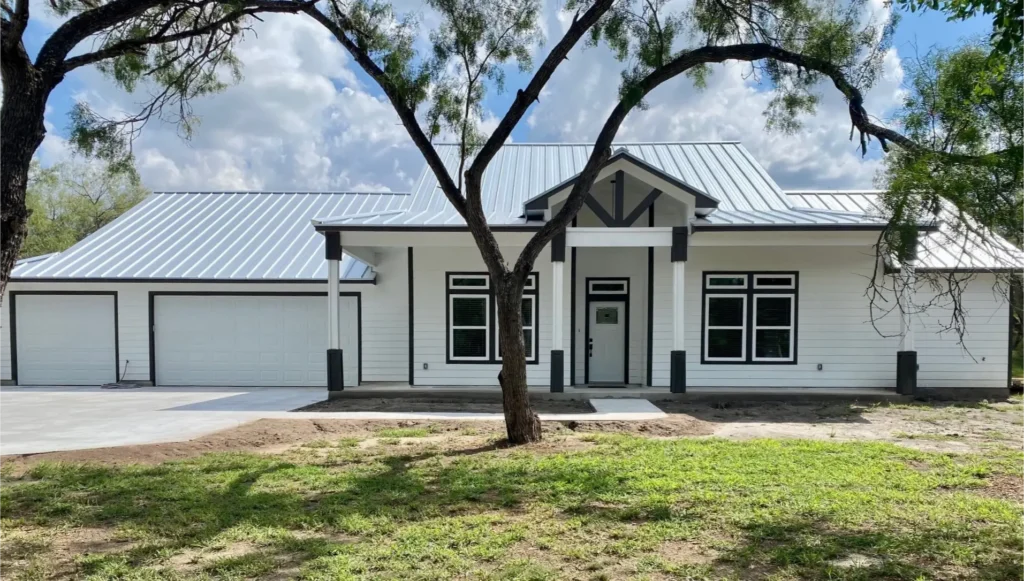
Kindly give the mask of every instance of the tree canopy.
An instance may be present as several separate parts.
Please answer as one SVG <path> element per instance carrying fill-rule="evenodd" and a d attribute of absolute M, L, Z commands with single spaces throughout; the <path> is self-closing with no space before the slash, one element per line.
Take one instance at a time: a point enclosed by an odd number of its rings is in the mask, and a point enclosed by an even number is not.
<path fill-rule="evenodd" d="M 21 252 L 22 258 L 63 251 L 110 222 L 141 201 L 149 192 L 141 186 L 134 172 L 112 171 L 107 165 L 91 160 L 71 159 L 46 168 L 34 163 L 25 202 L 31 211 L 26 239 Z"/>

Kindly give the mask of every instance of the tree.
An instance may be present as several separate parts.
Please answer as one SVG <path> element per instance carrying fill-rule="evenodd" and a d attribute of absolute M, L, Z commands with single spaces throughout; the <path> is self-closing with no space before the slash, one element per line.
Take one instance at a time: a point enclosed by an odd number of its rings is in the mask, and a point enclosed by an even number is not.
<path fill-rule="evenodd" d="M 1003 66 L 1003 57 L 1020 50 L 1024 33 L 1024 1 L 1020 0 L 897 0 L 896 4 L 913 12 L 920 10 L 931 10 L 945 12 L 948 16 L 948 20 L 965 20 L 976 17 L 980 14 L 992 15 L 992 31 L 989 38 L 990 48 L 989 56 L 985 63 L 986 69 L 993 69 L 998 72 Z"/>
<path fill-rule="evenodd" d="M 565 8 L 574 14 L 567 30 L 538 65 L 489 137 L 481 134 L 478 123 L 486 90 L 503 88 L 503 68 L 514 63 L 523 71 L 532 69 L 532 43 L 539 37 L 538 0 L 427 0 L 441 20 L 431 32 L 429 51 L 417 51 L 415 19 L 399 15 L 386 0 L 329 0 L 323 4 L 306 6 L 302 11 L 325 27 L 384 92 L 419 151 L 437 178 L 444 195 L 464 219 L 488 269 L 496 294 L 503 358 L 500 375 L 508 439 L 514 445 L 540 439 L 540 424 L 530 407 L 526 389 L 525 358 L 520 309 L 524 284 L 540 251 L 576 216 L 610 152 L 610 145 L 623 119 L 651 92 L 670 79 L 688 74 L 699 87 L 714 63 L 744 61 L 776 91 L 767 112 L 769 127 L 785 131 L 799 130 L 798 115 L 815 109 L 818 83 L 828 80 L 847 99 L 852 127 L 865 154 L 873 136 L 887 152 L 889 143 L 914 151 L 926 147 L 897 132 L 873 122 L 864 107 L 862 91 L 874 83 L 895 22 L 875 23 L 864 16 L 865 1 L 749 0 L 696 0 L 689 7 L 674 13 L 664 0 L 567 0 Z M 481 181 L 487 166 L 532 104 L 538 100 L 551 75 L 582 39 L 591 45 L 606 43 L 625 64 L 618 101 L 603 123 L 590 156 L 562 208 L 543 225 L 514 260 L 505 258 L 486 222 L 481 199 Z M 455 135 L 461 145 L 459 170 L 451 176 L 430 141 L 443 131 Z M 972 157 L 940 152 L 946 158 Z"/>
<path fill-rule="evenodd" d="M 104 159 L 127 171 L 131 165 L 131 140 L 153 116 L 177 124 L 187 136 L 195 123 L 189 104 L 195 98 L 224 88 L 223 73 L 238 78 L 239 65 L 231 50 L 248 29 L 250 19 L 263 12 L 297 12 L 313 2 L 274 0 L 49 0 L 53 12 L 67 19 L 43 43 L 34 60 L 27 52 L 23 38 L 30 19 L 30 0 L 0 0 L 0 76 L 4 85 L 0 113 L 0 273 L 0 294 L 4 290 L 25 238 L 29 212 L 26 203 L 26 191 L 32 158 L 45 136 L 44 115 L 49 96 L 69 72 L 85 66 L 95 66 L 127 91 L 145 89 L 150 93 L 138 113 L 119 118 L 105 118 L 81 103 L 72 110 L 71 142 L 78 150 Z"/>
<path fill-rule="evenodd" d="M 992 233 L 1008 240 L 1019 249 L 1024 241 L 1024 119 L 1024 63 L 1019 50 L 1000 55 L 1003 66 L 997 75 L 988 67 L 992 52 L 982 43 L 970 43 L 953 50 L 933 50 L 908 66 L 907 98 L 894 119 L 908 137 L 925 147 L 920 149 L 896 151 L 887 157 L 878 180 L 885 191 L 881 202 L 890 221 L 889 230 L 877 248 L 882 255 L 903 256 L 921 218 L 942 211 L 947 217 L 948 239 L 943 241 L 945 247 L 979 248 L 998 254 L 1002 244 Z M 917 276 L 933 290 L 926 303 L 898 307 L 918 312 L 936 303 L 951 307 L 946 328 L 964 339 L 961 295 L 976 272 L 934 272 Z M 1014 345 L 1019 344 L 1021 298 L 1019 265 L 1008 262 L 995 269 L 997 293 L 1010 296 L 1017 322 L 1014 326 Z M 1005 271 L 1018 270 L 1015 277 Z M 873 300 L 873 308 L 883 303 Z M 882 296 L 871 291 L 872 298 Z"/>
<path fill-rule="evenodd" d="M 101 228 L 141 201 L 148 193 L 140 184 L 134 172 L 116 172 L 95 161 L 69 160 L 48 168 L 42 168 L 35 162 L 29 175 L 26 204 L 30 212 L 25 240 L 21 253 L 21 257 L 30 257 L 64 250 Z"/>

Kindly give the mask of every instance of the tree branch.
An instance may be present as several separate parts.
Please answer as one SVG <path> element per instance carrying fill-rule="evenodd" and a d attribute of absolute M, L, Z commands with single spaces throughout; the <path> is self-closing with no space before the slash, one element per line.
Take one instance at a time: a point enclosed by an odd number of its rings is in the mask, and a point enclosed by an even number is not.
<path fill-rule="evenodd" d="M 153 45 L 172 43 L 214 33 L 223 27 L 244 17 L 262 13 L 296 13 L 314 4 L 315 0 L 296 2 L 284 0 L 254 0 L 246 2 L 245 6 L 203 26 L 172 34 L 166 34 L 178 21 L 177 17 L 183 16 L 184 11 L 179 12 L 175 18 L 171 18 L 152 35 L 142 38 L 122 41 L 100 50 L 69 58 L 64 61 L 62 71 L 67 72 L 77 68 L 126 54 Z"/>
<path fill-rule="evenodd" d="M 385 73 L 373 60 L 368 53 L 347 35 L 346 29 L 355 31 L 355 27 L 339 9 L 337 16 L 341 21 L 340 25 L 312 5 L 302 11 L 330 31 L 366 73 L 377 82 L 388 98 L 413 141 L 437 178 L 443 192 L 449 201 L 462 216 L 466 218 L 466 206 L 460 190 L 452 179 L 430 140 L 419 125 L 415 115 L 415 110 L 406 103 L 398 90 Z"/>
<path fill-rule="evenodd" d="M 596 140 L 589 158 L 574 185 L 561 210 L 538 231 L 525 246 L 516 263 L 514 271 L 519 276 L 525 277 L 542 249 L 556 234 L 564 229 L 581 208 L 601 168 L 610 155 L 610 147 L 619 127 L 627 115 L 646 95 L 665 82 L 699 65 L 735 60 L 750 62 L 767 59 L 790 64 L 829 77 L 838 90 L 847 98 L 852 126 L 861 132 L 861 145 L 866 148 L 865 136 L 875 136 L 887 152 L 886 142 L 891 142 L 911 151 L 931 151 L 899 133 L 871 122 L 863 105 L 863 97 L 859 89 L 849 82 L 840 68 L 828 61 L 794 52 L 766 43 L 753 43 L 722 46 L 707 46 L 681 53 L 665 65 L 654 70 L 636 84 L 635 99 L 630 104 L 620 100 L 609 115 Z M 936 152 L 954 159 L 977 160 L 978 157 Z"/>
<path fill-rule="evenodd" d="M 13 48 L 15 43 L 22 43 L 22 36 L 28 24 L 30 7 L 28 0 L 17 0 L 16 4 L 13 11 L 5 0 L 4 5 L 4 11 L 8 17 L 6 29 L 3 32 L 3 43 Z"/>
<path fill-rule="evenodd" d="M 542 90 L 557 68 L 567 56 L 569 52 L 585 34 L 613 4 L 613 0 L 598 0 L 581 16 L 575 19 L 569 28 L 545 59 L 532 78 L 525 89 L 519 91 L 503 118 L 476 156 L 467 172 L 467 181 L 472 180 L 479 184 L 485 169 L 518 124 L 533 102 L 537 100 Z"/>

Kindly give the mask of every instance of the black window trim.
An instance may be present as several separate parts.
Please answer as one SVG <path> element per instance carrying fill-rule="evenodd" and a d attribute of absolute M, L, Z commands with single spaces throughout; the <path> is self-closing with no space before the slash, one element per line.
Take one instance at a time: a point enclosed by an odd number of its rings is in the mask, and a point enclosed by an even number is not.
<path fill-rule="evenodd" d="M 700 335 L 701 339 L 700 360 L 702 365 L 794 365 L 798 364 L 799 300 L 799 271 L 761 271 L 702 271 L 701 320 Z M 708 295 L 743 295 L 747 296 L 744 317 L 744 360 L 720 360 L 707 358 L 706 332 L 707 326 L 707 307 Z M 754 296 L 773 296 L 771 295 L 792 296 L 792 358 L 785 360 L 755 360 L 754 355 Z M 785 288 L 780 287 L 754 288 L 755 276 L 793 276 L 793 286 Z M 709 287 L 708 282 L 710 276 L 737 276 L 743 275 L 747 277 L 746 288 L 726 287 Z"/>
<path fill-rule="evenodd" d="M 498 347 L 496 305 L 493 286 L 488 282 L 487 287 L 461 287 L 453 289 L 450 281 L 454 278 L 485 276 L 489 279 L 490 274 L 485 271 L 447 271 L 444 276 L 445 298 L 445 363 L 449 365 L 502 365 L 502 360 L 497 356 Z M 488 318 L 487 333 L 487 357 L 476 359 L 453 358 L 451 340 L 452 335 L 451 320 L 451 295 L 461 296 L 478 295 L 487 296 L 487 314 Z M 540 358 L 540 328 L 541 324 L 540 277 L 538 271 L 530 273 L 530 280 L 524 287 L 524 296 L 533 296 L 534 310 L 533 353 L 527 356 L 527 365 L 539 364 Z"/>

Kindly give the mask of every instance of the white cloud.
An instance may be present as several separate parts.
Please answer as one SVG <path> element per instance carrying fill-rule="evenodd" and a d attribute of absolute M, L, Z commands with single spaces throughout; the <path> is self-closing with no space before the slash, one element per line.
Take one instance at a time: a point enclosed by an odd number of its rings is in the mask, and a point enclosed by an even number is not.
<path fill-rule="evenodd" d="M 631 112 L 620 128 L 617 139 L 621 141 L 689 141 L 740 140 L 783 187 L 803 187 L 846 188 L 871 187 L 874 174 L 880 163 L 876 155 L 862 158 L 855 142 L 848 141 L 850 124 L 845 101 L 831 85 L 821 87 L 822 100 L 815 115 L 803 118 L 804 126 L 795 136 L 766 132 L 763 111 L 772 96 L 749 77 L 750 67 L 739 63 L 727 63 L 715 67 L 705 90 L 696 90 L 689 79 L 677 78 L 656 89 L 647 100 L 648 110 Z M 547 95 L 526 119 L 534 140 L 585 141 L 595 138 L 616 100 L 623 63 L 618 62 L 606 47 L 573 50 L 548 84 Z M 891 49 L 885 56 L 883 77 L 866 96 L 867 110 L 881 117 L 900 102 L 902 71 L 896 51 Z M 888 18 L 878 0 L 874 0 L 869 9 L 876 22 Z M 550 18 L 563 22 L 565 13 L 551 13 Z"/>
<path fill-rule="evenodd" d="M 244 80 L 220 94 L 196 100 L 195 111 L 202 121 L 193 140 L 185 143 L 170 124 L 150 123 L 134 146 L 145 185 L 153 189 L 408 190 L 424 164 L 386 98 L 374 86 L 362 84 L 348 55 L 322 27 L 306 17 L 268 14 L 236 51 L 244 64 Z M 649 100 L 650 110 L 632 113 L 619 132 L 623 141 L 740 139 L 784 187 L 870 187 L 878 159 L 862 159 L 854 143 L 848 141 L 849 123 L 845 103 L 835 90 L 825 86 L 820 110 L 797 136 L 766 134 L 762 112 L 770 96 L 745 77 L 742 64 L 719 65 L 704 92 L 696 91 L 687 79 L 677 79 L 658 89 Z M 576 141 L 592 139 L 616 98 L 622 66 L 605 47 L 574 51 L 558 70 L 526 122 L 529 140 Z M 128 96 L 92 68 L 73 73 L 85 99 L 102 111 L 132 111 L 146 95 Z M 868 109 L 881 117 L 899 101 L 902 71 L 894 51 L 885 60 L 887 74 L 868 95 Z M 571 16 L 547 5 L 545 28 L 553 33 L 545 42 L 545 53 L 569 24 Z M 38 155 L 46 164 L 66 154 L 67 146 L 51 129 Z M 488 132 L 499 123 L 493 112 L 485 111 L 481 125 Z M 436 15 L 424 12 L 420 44 Z M 881 0 L 871 0 L 870 11 L 884 16 Z M 58 126 L 65 122 L 51 115 L 48 121 Z"/>

